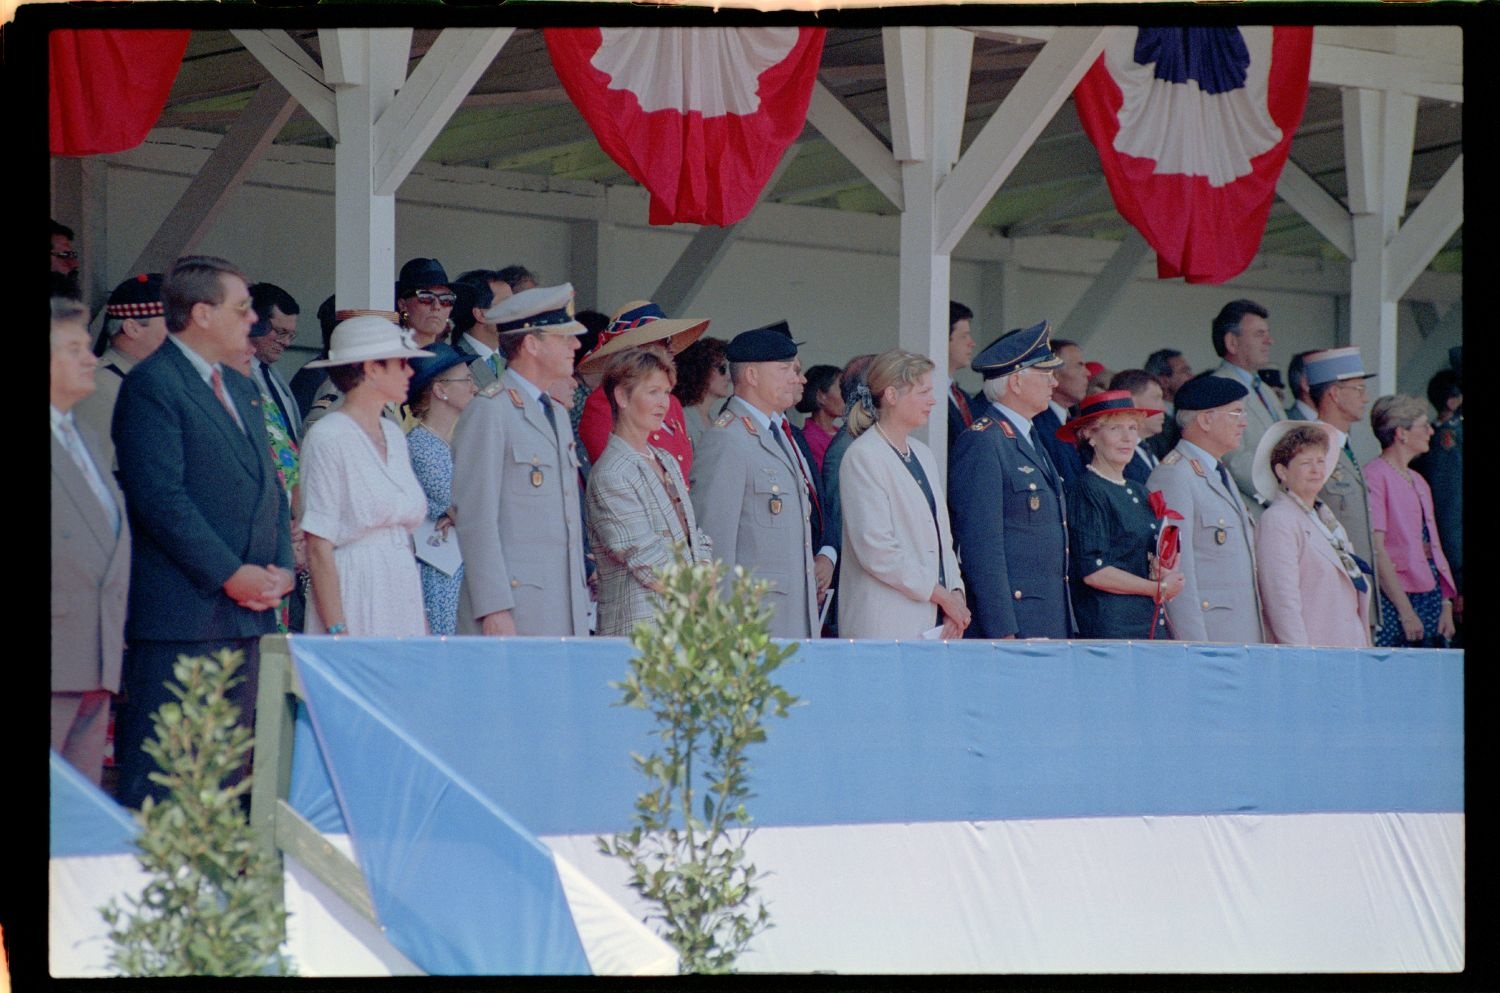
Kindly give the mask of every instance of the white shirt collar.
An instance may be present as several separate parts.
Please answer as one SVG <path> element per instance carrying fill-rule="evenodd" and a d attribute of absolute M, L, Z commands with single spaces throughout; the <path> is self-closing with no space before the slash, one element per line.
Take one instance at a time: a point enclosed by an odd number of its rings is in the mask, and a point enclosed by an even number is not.
<path fill-rule="evenodd" d="M 493 354 L 497 354 L 497 350 L 492 348 L 485 343 L 474 337 L 466 331 L 463 335 L 463 339 L 482 360 L 487 360 Z"/>
<path fill-rule="evenodd" d="M 511 367 L 509 370 L 519 382 L 523 391 L 533 400 L 538 400 L 544 391 Z"/>
<path fill-rule="evenodd" d="M 1219 464 L 1219 460 L 1208 453 L 1200 447 L 1182 438 L 1177 445 L 1185 449 L 1184 454 L 1191 458 L 1198 458 L 1201 462 L 1205 462 L 1208 468 L 1217 473 L 1217 468 Z"/>
<path fill-rule="evenodd" d="M 179 348 L 198 372 L 203 380 L 211 385 L 213 373 L 218 366 L 209 362 L 193 349 L 184 343 L 175 335 L 169 334 L 166 339 Z"/>

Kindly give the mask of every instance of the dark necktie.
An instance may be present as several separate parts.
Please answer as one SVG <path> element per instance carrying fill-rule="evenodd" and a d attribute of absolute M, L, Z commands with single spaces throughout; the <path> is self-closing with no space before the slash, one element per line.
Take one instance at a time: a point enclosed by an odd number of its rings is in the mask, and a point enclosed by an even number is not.
<path fill-rule="evenodd" d="M 1056 468 L 1035 429 L 1028 440 L 1034 451 L 1036 459 L 1050 483 L 1056 485 L 1058 478 Z"/>
<path fill-rule="evenodd" d="M 549 395 L 545 392 L 540 395 L 539 399 L 546 418 L 553 429 L 554 436 L 556 435 L 557 427 L 553 404 Z"/>
<path fill-rule="evenodd" d="M 1282 419 L 1266 398 L 1260 387 L 1259 376 L 1252 376 L 1252 381 L 1251 388 L 1267 412 L 1273 422 Z"/>
<path fill-rule="evenodd" d="M 1232 501 L 1238 506 L 1240 502 L 1238 498 L 1237 489 L 1232 480 L 1224 463 L 1222 461 L 1217 464 L 1217 470 L 1226 492 Z"/>

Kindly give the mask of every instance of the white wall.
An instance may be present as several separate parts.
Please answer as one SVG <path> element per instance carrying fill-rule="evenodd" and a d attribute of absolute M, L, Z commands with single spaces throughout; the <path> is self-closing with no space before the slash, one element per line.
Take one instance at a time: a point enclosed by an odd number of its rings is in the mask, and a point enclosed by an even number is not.
<path fill-rule="evenodd" d="M 438 258 L 452 276 L 469 268 L 525 263 L 546 283 L 566 281 L 602 288 L 608 299 L 579 298 L 576 305 L 611 313 L 628 299 L 647 297 L 671 268 L 694 228 L 650 228 L 643 191 L 422 165 L 398 193 L 396 260 L 425 255 Z M 726 339 L 741 330 L 786 317 L 803 347 L 804 364 L 841 364 L 854 354 L 892 347 L 897 342 L 898 219 L 768 203 L 753 215 L 687 310 L 715 321 L 708 333 Z M 1270 309 L 1275 362 L 1282 367 L 1294 352 L 1348 341 L 1339 298 L 1348 294 L 1347 265 L 1316 260 L 1261 258 L 1242 278 L 1223 286 L 1193 286 L 1154 279 L 1154 258 L 1143 265 L 1102 329 L 1084 341 L 1085 354 L 1113 369 L 1137 366 L 1157 347 L 1178 347 L 1198 371 L 1218 363 L 1209 341 L 1209 321 L 1226 300 L 1246 295 Z M 302 306 L 297 347 L 281 363 L 289 374 L 319 346 L 316 310 L 334 282 L 332 153 L 323 149 L 273 149 L 229 202 L 198 250 L 232 259 L 252 277 L 286 287 Z M 1047 319 L 1059 327 L 1114 249 L 1113 243 L 1054 237 L 1004 239 L 991 232 L 972 232 L 952 258 L 952 297 L 972 306 L 980 346 L 1007 330 Z M 146 144 L 107 161 L 108 285 L 118 282 L 212 148 L 214 137 L 175 131 L 154 134 Z M 1419 393 L 1459 339 L 1456 325 L 1424 340 L 1406 306 L 1401 307 L 1401 389 Z M 1458 277 L 1425 276 L 1415 289 L 1446 309 L 1459 297 Z M 599 272 L 578 276 L 568 271 L 579 240 L 593 237 L 602 245 Z M 977 390 L 979 378 L 965 371 L 960 383 Z"/>

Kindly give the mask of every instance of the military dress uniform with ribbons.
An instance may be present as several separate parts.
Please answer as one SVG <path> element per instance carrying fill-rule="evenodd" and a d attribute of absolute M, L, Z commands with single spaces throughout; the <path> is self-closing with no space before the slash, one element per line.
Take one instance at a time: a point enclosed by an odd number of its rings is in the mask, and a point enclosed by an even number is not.
<path fill-rule="evenodd" d="M 1184 440 L 1160 462 L 1149 478 L 1148 490 L 1162 493 L 1169 508 L 1182 514 L 1179 568 L 1185 579 L 1184 590 L 1165 607 L 1175 636 L 1182 640 L 1257 644 L 1265 640 L 1254 558 L 1254 523 L 1241 500 L 1231 476 L 1226 484 L 1227 471 L 1198 446 Z"/>
<path fill-rule="evenodd" d="M 519 374 L 508 368 L 497 382 L 475 396 L 457 422 L 452 441 L 454 465 L 453 498 L 457 514 L 456 526 L 465 573 L 460 592 L 458 634 L 479 634 L 484 615 L 511 609 L 518 635 L 588 636 L 587 613 L 589 598 L 585 579 L 583 533 L 576 445 L 565 411 L 556 411 L 549 422 L 540 399 L 531 396 Z"/>
<path fill-rule="evenodd" d="M 773 428 L 760 428 L 742 399 L 731 396 L 724 411 L 705 432 L 693 461 L 691 494 L 697 522 L 712 541 L 715 556 L 731 566 L 738 564 L 772 586 L 767 602 L 774 608 L 769 633 L 781 638 L 809 638 L 815 635 L 818 614 L 810 517 L 815 507 L 794 454 L 773 436 Z"/>
<path fill-rule="evenodd" d="M 999 410 L 993 408 L 957 439 L 948 478 L 950 515 L 973 620 L 965 637 L 984 638 L 1068 638 L 1075 630 L 1069 589 L 1068 540 L 1063 482 L 1045 451 L 1028 442 Z"/>

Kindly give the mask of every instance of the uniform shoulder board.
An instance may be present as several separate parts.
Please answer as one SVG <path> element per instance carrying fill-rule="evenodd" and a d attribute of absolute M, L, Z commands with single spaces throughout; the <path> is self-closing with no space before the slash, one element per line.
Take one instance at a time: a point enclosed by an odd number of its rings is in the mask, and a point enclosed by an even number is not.
<path fill-rule="evenodd" d="M 488 398 L 492 398 L 499 394 L 504 387 L 497 379 L 478 391 L 477 395 Z"/>
<path fill-rule="evenodd" d="M 976 431 L 985 431 L 995 423 L 990 417 L 986 415 L 974 420 L 970 429 Z"/>
<path fill-rule="evenodd" d="M 1015 439 L 1016 435 L 1014 429 L 1008 420 L 1001 419 L 998 423 L 1000 429 L 1007 439 Z"/>
<path fill-rule="evenodd" d="M 713 427 L 720 428 L 726 427 L 734 418 L 733 412 L 726 410 L 719 414 L 713 423 Z"/>
<path fill-rule="evenodd" d="M 1174 449 L 1160 460 L 1160 464 L 1167 465 L 1174 465 L 1181 461 L 1182 457 L 1181 453 Z"/>

